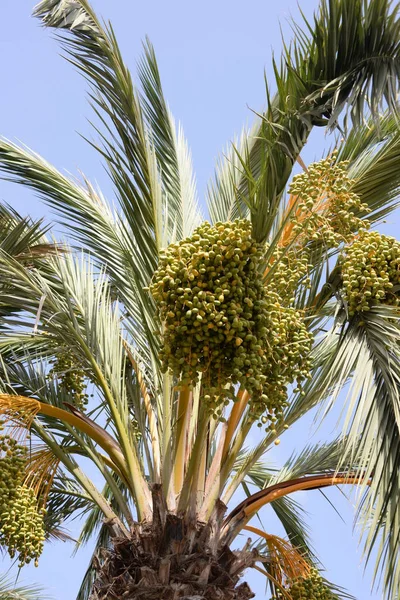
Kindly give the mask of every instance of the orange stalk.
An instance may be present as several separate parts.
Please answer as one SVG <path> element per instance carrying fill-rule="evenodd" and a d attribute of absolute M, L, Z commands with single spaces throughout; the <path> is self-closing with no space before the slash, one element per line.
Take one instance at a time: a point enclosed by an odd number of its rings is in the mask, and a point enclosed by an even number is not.
<path fill-rule="evenodd" d="M 82 418 L 72 413 L 51 405 L 43 403 L 35 399 L 22 396 L 0 394 L 0 414 L 15 415 L 22 414 L 26 411 L 33 415 L 40 414 L 55 418 L 67 423 L 75 427 L 87 435 L 103 449 L 108 455 L 114 465 L 124 474 L 128 473 L 124 457 L 118 446 L 117 442 L 106 432 L 94 423 L 92 425 L 87 417 Z"/>
<path fill-rule="evenodd" d="M 290 579 L 295 579 L 299 577 L 305 577 L 309 575 L 311 567 L 300 552 L 288 541 L 277 536 L 269 534 L 255 527 L 249 526 L 244 526 L 243 530 L 249 531 L 265 539 L 269 552 L 269 560 L 274 563 L 274 569 L 277 577 L 282 585 L 284 576 Z"/>
<path fill-rule="evenodd" d="M 238 401 L 234 403 L 231 413 L 228 420 L 228 425 L 223 447 L 222 454 L 222 462 L 225 460 L 232 440 L 237 427 L 241 419 L 250 399 L 250 395 L 246 390 L 240 389 L 238 393 Z"/>
<path fill-rule="evenodd" d="M 264 506 L 282 497 L 295 492 L 321 488 L 323 487 L 346 484 L 357 484 L 362 482 L 362 477 L 349 474 L 340 473 L 336 474 L 328 474 L 309 476 L 283 482 L 271 486 L 252 495 L 242 502 L 229 514 L 225 520 L 224 528 L 231 541 L 247 524 L 250 519 Z"/>
<path fill-rule="evenodd" d="M 244 512 L 248 518 L 252 516 L 265 505 L 287 495 L 295 492 L 330 486 L 345 484 L 353 484 L 361 482 L 361 478 L 356 476 L 344 475 L 333 476 L 331 475 L 325 476 L 315 476 L 305 477 L 299 480 L 295 480 L 291 485 L 279 487 L 270 491 L 265 490 L 267 493 L 262 497 L 256 499 L 243 508 Z"/>
<path fill-rule="evenodd" d="M 265 539 L 266 541 L 270 539 L 271 537 L 271 535 L 263 531 L 258 528 L 251 526 L 247 525 L 243 527 L 243 530 L 245 530 L 253 533 Z"/>

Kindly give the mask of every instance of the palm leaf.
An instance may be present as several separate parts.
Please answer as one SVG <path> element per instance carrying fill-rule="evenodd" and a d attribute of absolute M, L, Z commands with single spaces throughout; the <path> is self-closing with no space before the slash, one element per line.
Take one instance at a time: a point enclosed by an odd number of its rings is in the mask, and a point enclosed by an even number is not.
<path fill-rule="evenodd" d="M 68 477 L 63 472 L 62 476 L 57 476 L 52 485 L 46 506 L 45 526 L 47 531 L 51 534 L 51 532 L 63 525 L 69 520 L 77 517 L 91 510 L 93 505 L 93 501 L 76 483 L 73 479 Z"/>
<path fill-rule="evenodd" d="M 39 587 L 34 585 L 28 586 L 17 586 L 8 578 L 4 575 L 0 575 L 0 598 L 3 600 L 50 600 L 50 596 L 44 594 L 44 591 Z"/>
<path fill-rule="evenodd" d="M 166 197 L 166 217 L 168 221 L 164 245 L 189 236 L 202 220 L 198 205 L 196 186 L 190 153 L 181 126 L 177 131 L 176 126 L 163 94 L 160 75 L 154 49 L 148 38 L 144 45 L 144 54 L 139 64 L 138 72 L 143 91 L 142 102 L 146 119 L 154 147 L 161 176 L 163 191 Z"/>
<path fill-rule="evenodd" d="M 85 186 L 79 185 L 63 175 L 38 155 L 2 139 L 0 143 L 0 169 L 5 173 L 7 178 L 32 188 L 54 208 L 59 212 L 63 219 L 62 224 L 71 230 L 72 236 L 80 242 L 84 248 L 88 248 L 102 268 L 106 268 L 113 282 L 119 291 L 129 317 L 127 325 L 136 337 L 136 341 L 142 355 L 151 364 L 149 356 L 149 346 L 153 351 L 153 360 L 157 361 L 157 353 L 158 343 L 155 338 L 154 307 L 148 293 L 143 291 L 143 287 L 148 285 L 150 276 L 146 278 L 146 265 L 142 256 L 134 242 L 125 222 L 107 205 L 103 197 L 86 181 Z"/>
<path fill-rule="evenodd" d="M 392 113 L 386 112 L 377 119 L 371 120 L 361 126 L 353 128 L 347 137 L 338 145 L 337 161 L 349 160 L 349 174 L 355 181 L 353 191 L 361 198 L 362 202 L 367 204 L 371 212 L 366 217 L 373 223 L 378 222 L 397 207 L 400 190 L 400 178 L 399 174 L 400 160 L 400 132 L 398 120 Z"/>
<path fill-rule="evenodd" d="M 142 259 L 145 270 L 144 277 L 150 278 L 155 268 L 157 259 L 157 210 L 156 201 L 159 184 L 155 175 L 153 161 L 153 150 L 148 138 L 139 97 L 129 72 L 123 61 L 114 33 L 110 25 L 103 27 L 86 0 L 59 2 L 45 0 L 36 6 L 34 13 L 46 26 L 56 28 L 66 33 L 63 43 L 71 62 L 79 69 L 92 86 L 91 98 L 106 132 L 102 137 L 102 154 L 106 160 L 109 172 L 133 237 L 137 245 L 143 252 Z"/>
<path fill-rule="evenodd" d="M 100 562 L 99 551 L 103 548 L 108 548 L 110 543 L 110 537 L 109 528 L 104 524 L 102 524 L 98 535 L 92 557 L 90 561 L 86 572 L 83 578 L 76 600 L 89 600 L 92 590 L 93 585 L 96 579 L 98 569 Z"/>
<path fill-rule="evenodd" d="M 239 185 L 242 178 L 242 162 L 240 157 L 249 155 L 256 140 L 255 137 L 259 128 L 259 123 L 257 120 L 250 131 L 244 130 L 238 140 L 235 141 L 218 160 L 215 172 L 214 179 L 209 182 L 207 190 L 207 201 L 209 214 L 213 223 L 229 221 L 239 218 L 248 218 L 250 214 L 249 206 L 246 202 L 246 196 L 243 197 L 239 192 Z"/>
<path fill-rule="evenodd" d="M 110 290 L 101 274 L 95 280 L 93 270 L 89 264 L 68 256 L 53 259 L 59 274 L 61 290 L 53 290 L 48 287 L 45 280 L 37 273 L 25 271 L 8 256 L 3 256 L 0 262 L 0 273 L 6 270 L 13 287 L 12 294 L 13 304 L 22 307 L 26 314 L 26 321 L 24 325 L 29 327 L 29 316 L 37 318 L 39 299 L 44 297 L 41 308 L 41 324 L 60 346 L 69 345 L 101 392 L 119 442 L 129 465 L 131 484 L 139 497 L 146 493 L 147 485 L 144 481 L 135 444 L 123 379 L 126 359 L 118 307 L 113 304 L 110 298 Z M 146 510 L 147 501 L 138 499 L 139 504 Z"/>
<path fill-rule="evenodd" d="M 400 376 L 398 312 L 390 306 L 379 306 L 363 314 L 361 325 L 360 318 L 355 318 L 341 331 L 343 326 L 338 322 L 320 343 L 321 355 L 327 357 L 312 382 L 305 387 L 305 396 L 296 398 L 289 412 L 289 419 L 296 418 L 325 399 L 327 411 L 334 404 L 340 392 L 351 378 L 351 384 L 346 403 L 346 418 L 344 426 L 348 436 L 342 450 L 340 464 L 346 461 L 355 466 L 365 482 L 360 486 L 360 504 L 365 542 L 366 558 L 371 559 L 372 548 L 376 548 L 377 558 L 375 577 L 383 570 L 384 584 L 388 598 L 395 599 L 399 583 L 398 557 L 400 545 L 399 508 L 399 489 L 397 476 L 400 466 L 399 419 L 399 386 Z M 366 482 L 372 476 L 370 489 L 366 490 Z"/>
<path fill-rule="evenodd" d="M 44 226 L 42 219 L 34 222 L 30 219 L 24 219 L 13 209 L 5 204 L 0 204 L 0 221 L 1 225 L 0 242 L 2 250 L 22 260 L 43 257 L 54 251 L 54 246 L 48 243 L 44 236 L 49 228 Z"/>
<path fill-rule="evenodd" d="M 262 121 L 249 155 L 241 155 L 242 169 L 242 179 L 238 186 L 236 195 L 246 200 L 251 209 L 254 236 L 259 241 L 267 239 L 278 211 L 282 195 L 295 162 L 314 126 L 336 127 L 340 116 L 347 106 L 354 124 L 358 126 L 365 118 L 366 104 L 377 122 L 379 108 L 386 102 L 391 112 L 397 112 L 397 95 L 399 78 L 400 42 L 399 36 L 400 26 L 397 16 L 398 7 L 392 8 L 390 0 L 378 0 L 368 3 L 358 0 L 322 0 L 312 26 L 305 21 L 305 31 L 294 24 L 295 39 L 290 47 L 285 46 L 280 64 L 273 63 L 277 91 L 273 98 L 267 86 L 268 107 L 264 114 L 260 115 Z"/>
<path fill-rule="evenodd" d="M 294 547 L 298 549 L 311 561 L 316 563 L 316 559 L 310 537 L 310 529 L 305 520 L 305 512 L 301 505 L 289 497 L 283 497 L 271 502 L 270 506 L 280 522 L 289 540 Z M 261 490 L 268 486 L 273 479 L 276 478 L 277 470 L 272 468 L 261 461 L 257 461 L 247 472 L 244 484 L 247 495 L 250 495 L 247 485 L 249 483 Z M 246 455 L 242 454 L 237 460 L 234 466 L 234 471 L 237 471 L 246 459 Z"/>
<path fill-rule="evenodd" d="M 361 453 L 360 468 L 367 469 L 372 476 L 371 489 L 361 501 L 363 520 L 362 530 L 365 535 L 365 550 L 367 558 L 371 558 L 372 549 L 376 547 L 377 555 L 375 578 L 382 570 L 384 585 L 388 598 L 397 598 L 400 581 L 400 567 L 398 560 L 400 549 L 400 508 L 398 500 L 400 492 L 398 476 L 400 466 L 400 404 L 399 400 L 400 366 L 398 313 L 387 307 L 380 307 L 366 313 L 363 327 L 358 328 L 359 345 L 363 348 L 355 365 L 347 421 L 349 429 L 348 454 L 352 457 L 356 450 Z"/>

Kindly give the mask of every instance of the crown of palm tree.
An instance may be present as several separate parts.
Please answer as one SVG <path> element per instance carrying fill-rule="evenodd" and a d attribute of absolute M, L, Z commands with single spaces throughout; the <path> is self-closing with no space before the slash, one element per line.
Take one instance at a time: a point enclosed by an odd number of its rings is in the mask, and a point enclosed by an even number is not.
<path fill-rule="evenodd" d="M 351 317 L 343 290 L 340 252 L 346 239 L 329 247 L 315 229 L 309 238 L 311 220 L 298 188 L 286 189 L 294 166 L 314 126 L 346 133 L 325 165 L 324 177 L 333 179 L 336 166 L 346 172 L 348 192 L 358 199 L 352 214 L 360 229 L 379 222 L 397 206 L 400 187 L 400 131 L 397 120 L 400 56 L 398 9 L 387 0 L 322 0 L 312 23 L 294 27 L 294 42 L 284 48 L 280 65 L 274 62 L 276 93 L 267 92 L 267 109 L 221 158 L 207 192 L 210 223 L 251 222 L 252 243 L 261 249 L 264 285 L 270 295 L 290 258 L 307 250 L 306 272 L 296 280 L 288 308 L 300 316 L 314 339 L 309 380 L 297 389 L 289 385 L 290 398 L 283 419 L 272 422 L 253 449 L 244 450 L 248 434 L 260 421 L 254 418 L 254 394 L 242 384 L 229 393 L 228 385 L 219 389 L 218 419 L 207 408 L 202 384 L 189 385 L 163 366 L 160 356 L 168 324 L 149 289 L 156 282 L 166 249 L 193 242 L 193 233 L 203 223 L 189 149 L 166 104 L 154 51 L 146 39 L 136 87 L 122 58 L 111 24 L 102 24 L 86 0 L 42 0 L 34 10 L 45 26 L 57 28 L 67 57 L 90 83 L 90 103 L 98 119 L 99 144 L 91 143 L 102 158 L 114 187 L 116 209 L 86 178 L 74 182 L 30 150 L 0 139 L 0 168 L 4 177 L 33 189 L 56 212 L 74 247 L 49 244 L 40 223 L 30 223 L 3 206 L 0 213 L 1 359 L 0 415 L 21 439 L 28 428 L 34 440 L 23 481 L 48 509 L 44 519 L 48 535 L 65 536 L 60 523 L 79 512 L 88 514 L 79 542 L 85 542 L 101 527 L 93 557 L 77 599 L 111 597 L 117 565 L 127 567 L 127 543 L 138 566 L 151 541 L 162 560 L 138 581 L 117 583 L 132 591 L 147 585 L 156 598 L 174 575 L 183 591 L 179 597 L 189 597 L 170 557 L 208 548 L 197 564 L 196 581 L 190 589 L 212 598 L 251 598 L 249 589 L 237 584 L 244 567 L 253 566 L 266 574 L 273 595 L 291 598 L 289 582 L 309 576 L 311 565 L 319 565 L 311 547 L 300 506 L 289 496 L 296 491 L 345 484 L 357 485 L 360 491 L 359 509 L 367 559 L 376 548 L 376 579 L 382 572 L 386 598 L 396 600 L 400 583 L 399 412 L 400 349 L 398 306 L 380 302 Z M 291 425 L 317 406 L 328 409 L 351 381 L 343 434 L 332 442 L 306 448 L 277 471 L 262 462 L 263 455 Z M 312 221 L 327 230 L 338 209 L 335 193 L 321 189 L 312 199 Z M 284 526 L 288 542 L 247 524 L 267 503 Z M 260 536 L 257 550 L 226 554 L 241 530 Z M 212 596 L 218 584 L 223 561 L 230 574 L 231 596 Z M 104 479 L 104 490 L 97 489 L 83 468 L 82 456 L 91 460 Z M 231 497 L 242 487 L 247 498 L 235 507 Z M 95 395 L 87 405 L 85 386 Z M 329 584 L 335 598 L 344 592 Z"/>

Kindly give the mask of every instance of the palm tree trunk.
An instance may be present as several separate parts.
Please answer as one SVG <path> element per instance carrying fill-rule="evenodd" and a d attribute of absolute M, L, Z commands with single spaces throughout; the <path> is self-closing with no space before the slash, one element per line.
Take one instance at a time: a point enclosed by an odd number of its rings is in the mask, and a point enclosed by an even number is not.
<path fill-rule="evenodd" d="M 102 549 L 96 558 L 97 578 L 93 588 L 90 600 L 161 600 L 200 600 L 206 598 L 210 600 L 248 600 L 255 597 L 246 583 L 239 583 L 243 571 L 257 561 L 257 552 L 248 550 L 248 543 L 242 550 L 235 552 L 221 542 L 221 526 L 226 507 L 222 502 L 218 503 L 212 516 L 207 524 L 194 521 L 190 524 L 186 516 L 179 516 L 168 513 L 161 493 L 161 486 L 157 485 L 153 489 L 153 499 L 154 517 L 151 523 L 134 524 L 129 537 L 118 535 L 114 537 L 112 547 L 106 550 Z"/>

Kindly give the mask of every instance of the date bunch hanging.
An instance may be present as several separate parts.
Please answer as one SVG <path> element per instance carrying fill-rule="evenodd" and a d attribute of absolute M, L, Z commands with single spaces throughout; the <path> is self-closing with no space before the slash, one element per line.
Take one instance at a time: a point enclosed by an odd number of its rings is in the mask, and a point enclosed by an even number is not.
<path fill-rule="evenodd" d="M 289 187 L 289 192 L 296 201 L 292 221 L 292 234 L 301 238 L 302 246 L 309 241 L 319 241 L 327 248 L 335 248 L 348 241 L 355 232 L 367 229 L 371 226 L 368 220 L 357 215 L 369 213 L 368 204 L 362 203 L 358 195 L 352 191 L 355 182 L 348 176 L 348 161 L 336 162 L 337 156 L 334 152 L 332 155 L 323 160 L 313 163 L 302 173 L 294 177 Z"/>
<path fill-rule="evenodd" d="M 7 547 L 9 553 L 12 558 L 18 553 L 19 565 L 22 566 L 34 559 L 36 566 L 43 549 L 43 543 L 45 538 L 44 523 L 45 509 L 39 507 L 35 491 L 23 483 L 25 475 L 25 467 L 27 459 L 27 449 L 12 437 L 3 433 L 4 429 L 3 423 L 0 423 L 0 545 Z"/>
<path fill-rule="evenodd" d="M 202 399 L 212 413 L 220 414 L 222 405 L 235 398 L 234 385 L 239 384 L 246 388 L 251 396 L 251 409 L 255 419 L 265 413 L 270 417 L 281 418 L 286 401 L 286 385 L 295 378 L 307 376 L 309 369 L 308 358 L 313 340 L 306 328 L 299 312 L 290 307 L 284 306 L 278 293 L 266 289 L 263 276 L 265 265 L 265 246 L 256 242 L 251 235 L 251 223 L 245 219 L 210 225 L 206 222 L 196 229 L 192 236 L 168 247 L 162 255 L 150 288 L 157 305 L 163 329 L 163 342 L 160 356 L 164 370 L 170 370 L 180 381 L 182 385 L 194 385 L 202 378 Z"/>
<path fill-rule="evenodd" d="M 324 582 L 324 581 L 317 569 L 311 569 L 310 573 L 306 576 L 297 578 L 284 588 L 285 594 L 282 592 L 278 592 L 278 595 L 270 599 L 272 600 L 283 600 L 287 599 L 296 600 L 334 600 L 334 596 Z"/>
<path fill-rule="evenodd" d="M 364 231 L 354 238 L 353 242 L 345 247 L 339 262 L 341 268 L 343 288 L 343 295 L 348 307 L 349 316 L 368 310 L 373 306 L 379 304 L 385 304 L 399 306 L 400 302 L 399 288 L 400 282 L 400 244 L 395 238 L 383 235 L 375 231 Z"/>
<path fill-rule="evenodd" d="M 52 366 L 48 375 L 49 379 L 56 379 L 60 387 L 69 395 L 71 403 L 79 410 L 84 411 L 88 403 L 89 397 L 86 391 L 86 384 L 84 370 L 77 365 L 77 360 L 66 347 L 57 352 L 56 356 L 52 361 Z"/>

